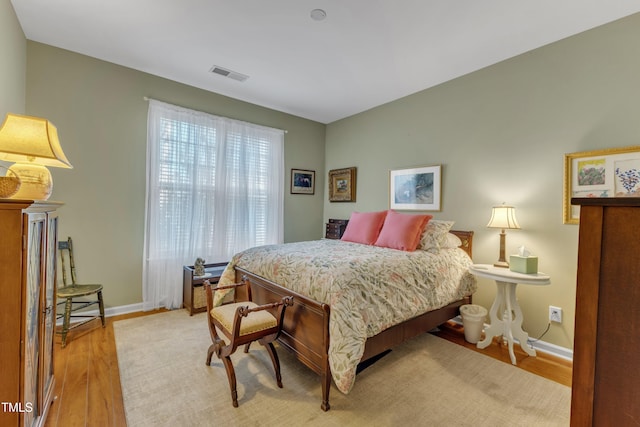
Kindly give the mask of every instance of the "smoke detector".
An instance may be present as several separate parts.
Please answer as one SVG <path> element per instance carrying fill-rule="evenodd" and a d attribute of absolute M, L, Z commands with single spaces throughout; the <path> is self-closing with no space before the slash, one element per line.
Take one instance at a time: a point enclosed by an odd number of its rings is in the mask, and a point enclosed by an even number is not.
<path fill-rule="evenodd" d="M 311 11 L 310 15 L 313 20 L 317 21 L 321 21 L 325 19 L 326 17 L 326 13 L 324 10 L 320 9 L 315 9 Z"/>

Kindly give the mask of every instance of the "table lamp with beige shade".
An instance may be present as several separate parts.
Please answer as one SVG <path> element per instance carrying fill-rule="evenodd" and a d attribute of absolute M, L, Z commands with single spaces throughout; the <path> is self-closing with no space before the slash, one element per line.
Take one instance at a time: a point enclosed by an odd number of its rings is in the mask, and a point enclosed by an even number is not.
<path fill-rule="evenodd" d="M 505 252 L 506 240 L 506 236 L 505 229 L 521 229 L 516 219 L 515 212 L 515 207 L 506 205 L 503 203 L 502 205 L 494 206 L 492 210 L 492 215 L 487 227 L 492 228 L 497 228 L 501 229 L 500 238 L 500 245 L 499 260 L 493 265 L 497 267 L 509 268 L 509 264 L 506 260 Z"/>
<path fill-rule="evenodd" d="M 19 190 L 10 198 L 43 201 L 50 197 L 53 187 L 53 181 L 47 166 L 66 168 L 72 168 L 61 147 L 56 128 L 50 121 L 41 118 L 9 113 L 0 129 L 0 160 L 14 163 L 9 169 L 12 175 L 17 175 L 20 181 Z"/>

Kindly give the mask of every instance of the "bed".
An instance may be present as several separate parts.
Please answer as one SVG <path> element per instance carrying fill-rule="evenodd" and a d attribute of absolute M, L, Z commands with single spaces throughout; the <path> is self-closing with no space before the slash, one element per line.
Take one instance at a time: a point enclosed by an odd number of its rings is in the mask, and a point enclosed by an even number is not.
<path fill-rule="evenodd" d="M 287 309 L 279 342 L 299 360 L 319 375 L 322 388 L 322 410 L 329 411 L 329 392 L 332 379 L 341 392 L 348 393 L 354 384 L 357 365 L 374 357 L 409 339 L 427 331 L 457 316 L 461 305 L 470 303 L 476 287 L 475 277 L 467 272 L 471 261 L 473 231 L 449 231 L 457 237 L 461 247 L 408 252 L 330 239 L 265 246 L 247 250 L 235 255 L 221 277 L 220 284 L 250 280 L 252 300 L 259 304 L 276 301 L 287 295 L 294 295 L 294 305 Z"/>

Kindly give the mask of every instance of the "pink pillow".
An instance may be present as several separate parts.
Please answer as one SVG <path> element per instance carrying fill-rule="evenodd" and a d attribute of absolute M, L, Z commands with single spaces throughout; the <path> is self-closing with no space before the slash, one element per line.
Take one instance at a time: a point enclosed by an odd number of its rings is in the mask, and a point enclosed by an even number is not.
<path fill-rule="evenodd" d="M 375 244 L 377 246 L 385 247 L 407 251 L 415 251 L 423 231 L 428 222 L 433 217 L 430 215 L 401 214 L 389 209 L 381 231 Z"/>
<path fill-rule="evenodd" d="M 357 212 L 353 212 L 351 216 L 341 240 L 371 245 L 375 243 L 377 239 L 388 211 L 382 211 L 380 212 L 369 212 L 363 213 Z"/>

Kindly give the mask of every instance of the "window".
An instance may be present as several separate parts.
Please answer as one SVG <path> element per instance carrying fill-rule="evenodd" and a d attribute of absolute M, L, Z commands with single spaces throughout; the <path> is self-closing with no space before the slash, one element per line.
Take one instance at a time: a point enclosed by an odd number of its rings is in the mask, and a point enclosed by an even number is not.
<path fill-rule="evenodd" d="M 253 246 L 281 243 L 283 239 L 284 131 L 237 121 L 150 100 L 148 121 L 145 250 L 143 273 L 143 297 L 145 311 L 161 307 L 176 308 L 182 304 L 182 266 L 193 263 L 198 256 L 209 262 L 229 261 L 233 254 Z"/>

